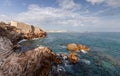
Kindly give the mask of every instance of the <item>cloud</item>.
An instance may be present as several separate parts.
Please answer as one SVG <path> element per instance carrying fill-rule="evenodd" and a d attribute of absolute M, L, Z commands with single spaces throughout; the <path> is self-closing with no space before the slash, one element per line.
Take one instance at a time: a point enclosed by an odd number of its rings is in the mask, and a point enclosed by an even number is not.
<path fill-rule="evenodd" d="M 76 9 L 74 10 L 79 9 L 80 9 L 80 4 L 75 3 L 74 0 L 57 0 L 57 2 L 58 2 L 60 7 L 63 9 L 69 9 L 67 10 L 71 9 L 69 10 L 74 9 Z"/>
<path fill-rule="evenodd" d="M 2 14 L 0 16 L 0 21 L 5 21 L 6 22 L 11 20 L 11 18 L 6 15 Z"/>
<path fill-rule="evenodd" d="M 95 31 L 104 32 L 120 32 L 119 28 L 120 30 L 120 26 L 119 17 L 115 16 L 114 18 L 114 16 L 112 17 L 105 19 L 107 18 L 101 18 L 99 23 L 98 21 L 98 24 L 94 27 L 93 28 Z M 95 30 L 95 29 L 96 29 L 97 30 Z M 93 30 L 92 29 L 92 31 L 93 31 Z"/>
<path fill-rule="evenodd" d="M 59 7 L 61 8 L 46 7 L 41 7 L 37 5 L 34 4 L 30 5 L 29 4 L 28 11 L 24 12 L 18 14 L 15 19 L 19 20 L 20 21 L 27 22 L 29 23 L 42 25 L 47 26 L 47 25 L 50 26 L 48 25 L 59 26 L 81 26 L 89 24 L 93 24 L 98 20 L 100 20 L 96 17 L 86 16 L 86 17 L 81 15 L 79 12 L 75 12 L 74 13 L 73 8 L 75 9 L 76 8 L 77 10 L 78 6 L 77 8 L 75 3 L 72 2 L 74 1 L 70 0 L 71 1 L 73 1 L 67 4 L 71 4 L 73 6 L 67 5 L 69 6 L 65 6 L 63 5 Z M 63 2 L 64 4 L 64 1 Z"/>
<path fill-rule="evenodd" d="M 114 7 L 120 7 L 120 0 L 86 0 L 87 2 L 91 2 L 93 5 L 103 3 L 105 3 L 109 6 Z"/>
<path fill-rule="evenodd" d="M 93 5 L 98 4 L 104 2 L 104 0 L 86 0 L 87 2 L 91 2 Z"/>
<path fill-rule="evenodd" d="M 120 7 L 120 0 L 107 0 L 109 1 L 105 1 L 109 6 L 118 7 Z"/>

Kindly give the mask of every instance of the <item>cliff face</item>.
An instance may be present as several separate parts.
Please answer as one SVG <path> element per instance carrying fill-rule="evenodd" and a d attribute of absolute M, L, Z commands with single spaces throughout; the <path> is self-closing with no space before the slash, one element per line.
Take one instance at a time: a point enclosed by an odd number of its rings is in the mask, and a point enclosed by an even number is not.
<path fill-rule="evenodd" d="M 14 45 L 19 41 L 25 38 L 25 36 L 23 34 L 19 33 L 16 32 L 17 28 L 16 28 L 12 26 L 8 26 L 4 24 L 0 25 L 0 37 L 5 37 L 9 39 L 13 44 Z"/>
<path fill-rule="evenodd" d="M 49 72 L 51 63 L 51 50 L 50 50 L 46 47 L 38 47 L 34 49 L 28 50 L 25 51 L 27 52 L 19 52 L 19 53 L 14 51 L 13 48 L 18 42 L 19 41 L 25 38 L 28 39 L 29 39 L 28 34 L 26 37 L 26 33 L 16 32 L 21 29 L 19 29 L 14 26 L 4 25 L 6 24 L 1 24 L 0 27 L 0 33 L 1 31 L 0 36 L 0 76 L 47 76 Z M 31 35 L 31 39 L 41 37 L 43 36 L 34 37 L 36 36 Z M 30 32 L 27 33 L 31 34 Z M 40 34 L 39 32 L 38 34 Z"/>

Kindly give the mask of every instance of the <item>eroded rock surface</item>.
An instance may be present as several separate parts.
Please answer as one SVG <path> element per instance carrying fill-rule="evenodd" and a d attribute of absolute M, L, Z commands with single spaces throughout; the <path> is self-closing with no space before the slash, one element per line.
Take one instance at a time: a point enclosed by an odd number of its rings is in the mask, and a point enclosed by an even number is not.
<path fill-rule="evenodd" d="M 12 49 L 13 44 L 11 42 L 8 38 L 4 37 L 1 37 L 0 35 L 0 60 L 2 58 L 6 58 L 8 56 L 13 52 Z"/>
<path fill-rule="evenodd" d="M 39 47 L 37 48 L 32 50 L 26 51 L 28 52 L 18 53 L 20 54 L 16 53 L 13 53 L 8 57 L 1 63 L 0 68 L 3 74 L 5 74 L 2 76 L 47 76 L 49 72 L 51 65 L 50 67 L 51 63 L 51 56 L 50 52 L 52 52 L 46 47 Z"/>

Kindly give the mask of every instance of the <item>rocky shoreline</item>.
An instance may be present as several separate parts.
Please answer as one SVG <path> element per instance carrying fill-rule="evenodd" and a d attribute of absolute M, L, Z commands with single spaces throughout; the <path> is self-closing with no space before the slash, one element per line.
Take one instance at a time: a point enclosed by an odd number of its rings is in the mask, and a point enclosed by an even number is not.
<path fill-rule="evenodd" d="M 10 26 L 10 23 L 9 25 L 5 23 L 0 23 L 0 33 L 1 31 L 0 36 L 0 76 L 47 76 L 49 72 L 50 68 L 51 58 L 50 54 L 51 50 L 50 50 L 46 47 L 41 47 L 41 46 L 34 49 L 28 50 L 25 52 L 19 52 L 21 53 L 15 52 L 16 49 L 20 49 L 19 48 L 17 45 L 18 42 L 23 39 L 27 39 L 29 40 L 31 39 L 44 37 L 46 36 L 46 32 L 45 32 L 40 29 L 41 30 L 36 33 L 32 32 L 30 32 L 26 33 L 22 32 L 19 31 L 23 29 L 18 29 L 18 28 L 14 26 Z M 45 60 L 45 61 L 42 60 L 46 59 Z M 35 28 L 34 26 L 33 28 Z M 49 68 L 46 68 L 47 67 Z"/>
<path fill-rule="evenodd" d="M 12 25 L 3 23 L 0 23 L 0 58 L 0 76 L 62 76 L 68 76 L 65 73 L 63 67 L 62 69 L 61 66 L 61 65 L 65 66 L 65 63 L 68 62 L 70 64 L 74 64 L 78 62 L 79 60 L 76 51 L 80 50 L 78 51 L 85 53 L 89 51 L 90 49 L 87 47 L 83 45 L 79 44 L 73 44 L 75 43 L 69 44 L 68 43 L 67 48 L 70 52 L 70 54 L 57 54 L 53 52 L 47 47 L 40 46 L 29 50 L 27 50 L 23 52 L 16 52 L 16 49 L 20 49 L 20 46 L 18 45 L 19 41 L 25 39 L 30 40 L 36 38 L 42 38 L 46 37 L 47 33 L 40 29 L 31 25 L 27 25 L 22 23 L 22 24 L 20 23 L 13 25 L 14 23 Z M 27 32 L 26 31 L 25 32 L 26 28 L 24 28 L 24 27 L 28 27 L 29 28 Z M 64 71 L 62 72 L 61 73 L 61 69 Z M 24 26 L 23 28 L 23 24 Z"/>

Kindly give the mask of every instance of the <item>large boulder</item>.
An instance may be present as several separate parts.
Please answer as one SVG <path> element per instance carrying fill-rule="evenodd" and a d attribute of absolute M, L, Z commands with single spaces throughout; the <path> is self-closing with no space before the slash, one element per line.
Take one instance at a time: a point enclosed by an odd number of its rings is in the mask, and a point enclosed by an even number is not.
<path fill-rule="evenodd" d="M 70 53 L 68 57 L 68 58 L 71 63 L 77 63 L 79 59 L 76 53 Z"/>
<path fill-rule="evenodd" d="M 80 44 L 71 43 L 67 45 L 67 49 L 72 52 L 75 52 L 79 50 L 80 51 L 85 53 L 91 50 L 90 49 L 90 48 L 84 45 Z"/>
<path fill-rule="evenodd" d="M 71 43 L 67 45 L 67 49 L 70 51 L 77 51 L 78 49 L 78 48 L 77 44 L 73 43 Z"/>
<path fill-rule="evenodd" d="M 0 71 L 2 75 L 0 76 L 47 76 L 49 73 L 51 66 L 51 56 L 50 52 L 52 52 L 46 47 L 39 47 L 37 48 L 36 48 L 32 50 L 28 50 L 27 52 L 17 53 L 13 53 L 10 55 L 4 60 L 3 61 L 0 66 Z"/>

